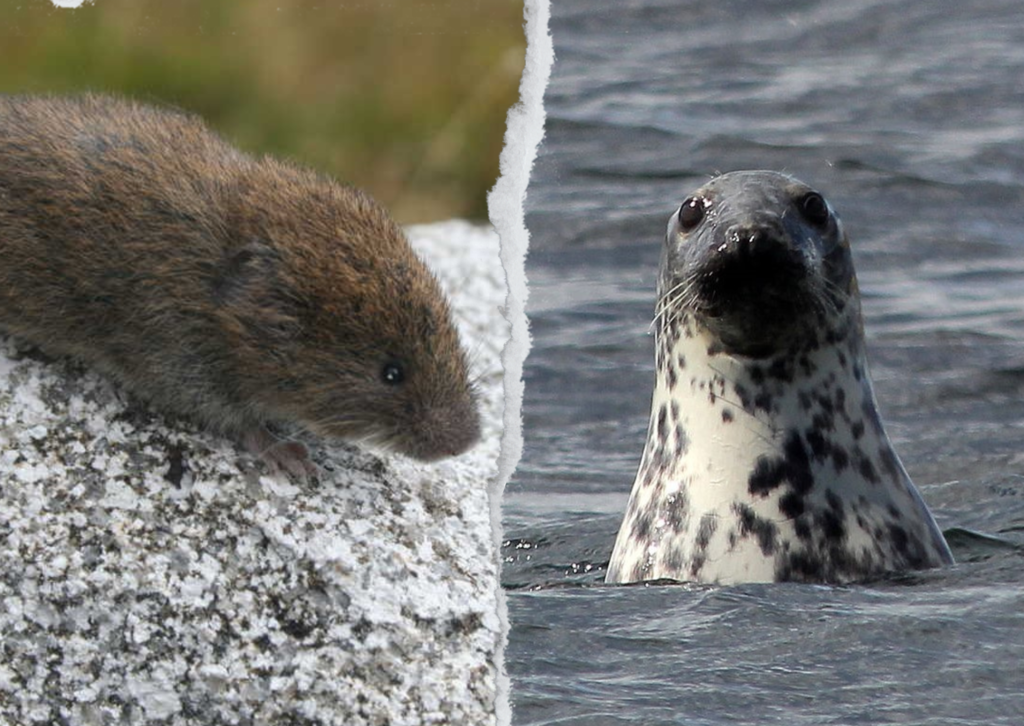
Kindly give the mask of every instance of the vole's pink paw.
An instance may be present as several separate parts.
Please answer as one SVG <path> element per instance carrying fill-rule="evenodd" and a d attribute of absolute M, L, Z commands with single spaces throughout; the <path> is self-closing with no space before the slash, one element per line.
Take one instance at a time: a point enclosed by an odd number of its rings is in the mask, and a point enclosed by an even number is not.
<path fill-rule="evenodd" d="M 272 472 L 284 472 L 304 482 L 309 477 L 318 478 L 321 473 L 320 468 L 311 460 L 308 448 L 302 442 L 278 439 L 265 428 L 259 428 L 246 433 L 242 438 L 242 442 L 246 449 L 263 460 Z"/>

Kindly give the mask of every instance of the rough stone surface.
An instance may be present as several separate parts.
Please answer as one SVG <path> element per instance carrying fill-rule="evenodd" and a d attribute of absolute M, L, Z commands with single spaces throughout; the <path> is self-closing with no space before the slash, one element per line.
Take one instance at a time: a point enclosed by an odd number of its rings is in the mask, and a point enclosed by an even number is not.
<path fill-rule="evenodd" d="M 484 440 L 465 455 L 431 465 L 307 439 L 325 476 L 305 484 L 271 474 L 231 442 L 146 411 L 93 372 L 67 361 L 45 361 L 37 354 L 0 337 L 0 724 L 485 724 L 494 723 L 497 672 L 494 658 L 502 640 L 497 601 L 497 569 L 488 498 L 500 454 L 502 373 L 499 356 L 509 332 L 500 310 L 506 291 L 494 232 L 452 221 L 410 229 L 410 238 L 447 287 L 480 387 Z"/>

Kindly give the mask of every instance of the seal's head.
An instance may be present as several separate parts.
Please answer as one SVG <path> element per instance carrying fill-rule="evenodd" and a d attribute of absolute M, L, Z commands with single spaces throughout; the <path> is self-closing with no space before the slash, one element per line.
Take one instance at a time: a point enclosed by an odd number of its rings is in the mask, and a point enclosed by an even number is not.
<path fill-rule="evenodd" d="M 656 372 L 647 441 L 605 579 L 612 583 L 667 578 L 722 583 L 784 581 L 839 582 L 869 578 L 884 572 L 937 566 L 953 561 L 947 545 L 886 436 L 868 374 L 861 327 L 859 299 L 848 242 L 838 219 L 820 194 L 795 179 L 772 171 L 733 172 L 711 180 L 683 203 L 669 223 L 660 276 L 655 345 Z"/>
<path fill-rule="evenodd" d="M 659 312 L 689 313 L 697 327 L 710 333 L 710 344 L 729 354 L 761 358 L 796 347 L 825 342 L 817 339 L 822 334 L 841 337 L 847 333 L 851 321 L 859 320 L 855 280 L 849 246 L 841 224 L 823 196 L 805 184 L 786 175 L 768 171 L 747 171 L 724 174 L 710 181 L 685 200 L 669 222 L 659 284 Z"/>

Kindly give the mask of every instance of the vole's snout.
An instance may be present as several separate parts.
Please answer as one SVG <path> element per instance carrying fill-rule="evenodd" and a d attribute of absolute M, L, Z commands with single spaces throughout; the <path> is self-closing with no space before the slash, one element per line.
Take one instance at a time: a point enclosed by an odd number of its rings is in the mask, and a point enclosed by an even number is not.
<path fill-rule="evenodd" d="M 407 441 L 408 447 L 404 453 L 423 461 L 433 461 L 461 454 L 470 449 L 480 438 L 480 421 L 475 401 L 465 405 L 435 409 L 427 413 L 418 424 L 412 438 Z"/>

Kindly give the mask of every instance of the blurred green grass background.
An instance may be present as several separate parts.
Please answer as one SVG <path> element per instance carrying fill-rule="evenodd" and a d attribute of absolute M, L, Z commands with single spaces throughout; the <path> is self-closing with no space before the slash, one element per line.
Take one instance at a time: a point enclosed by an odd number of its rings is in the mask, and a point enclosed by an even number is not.
<path fill-rule="evenodd" d="M 516 102 L 525 55 L 522 0 L 474 0 L 363 2 L 324 2 L 317 0 L 95 0 L 76 9 L 58 9 L 47 0 L 0 0 L 0 93 L 66 93 L 86 90 L 112 92 L 195 111 L 230 141 L 244 149 L 288 157 L 368 190 L 404 224 L 458 217 L 486 220 L 486 192 L 496 182 L 508 108 Z"/>

